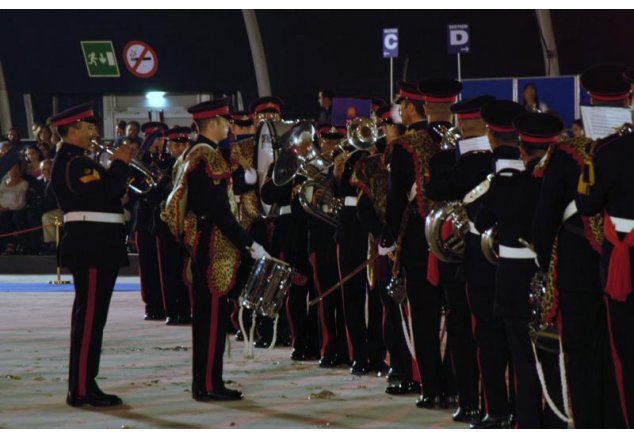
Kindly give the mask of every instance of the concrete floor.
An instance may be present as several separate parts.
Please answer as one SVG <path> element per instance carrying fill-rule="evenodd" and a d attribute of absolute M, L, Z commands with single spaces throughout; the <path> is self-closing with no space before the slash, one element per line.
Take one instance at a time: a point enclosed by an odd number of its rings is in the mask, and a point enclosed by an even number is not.
<path fill-rule="evenodd" d="M 98 385 L 105 391 L 118 394 L 125 404 L 121 407 L 107 409 L 71 408 L 65 402 L 72 293 L 0 293 L 0 428 L 20 429 L 61 428 L 145 429 L 150 428 L 407 428 L 467 428 L 466 424 L 452 423 L 449 410 L 425 411 L 414 406 L 415 395 L 397 397 L 384 394 L 385 380 L 376 376 L 352 377 L 346 369 L 327 370 L 318 368 L 315 362 L 294 362 L 289 359 L 290 348 L 277 348 L 271 351 L 256 349 L 256 359 L 245 359 L 242 354 L 243 344 L 231 340 L 231 353 L 226 353 L 224 378 L 233 382 L 227 386 L 242 389 L 247 397 L 243 401 L 224 403 L 199 403 L 191 398 L 191 327 L 167 327 L 161 322 L 144 322 L 140 293 L 114 293 L 105 332 Z M 50 280 L 50 276 L 0 276 L 0 282 L 42 282 Z M 139 281 L 135 278 L 119 278 L 123 282 Z"/>

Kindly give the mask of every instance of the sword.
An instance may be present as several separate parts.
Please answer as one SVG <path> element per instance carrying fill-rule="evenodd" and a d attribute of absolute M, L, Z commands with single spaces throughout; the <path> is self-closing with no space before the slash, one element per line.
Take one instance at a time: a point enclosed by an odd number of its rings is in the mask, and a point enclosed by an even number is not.
<path fill-rule="evenodd" d="M 317 297 L 309 302 L 309 306 L 313 306 L 321 301 L 327 296 L 333 292 L 360 272 L 381 255 L 377 254 L 354 269 L 344 277 L 336 284 L 331 287 L 322 294 Z"/>

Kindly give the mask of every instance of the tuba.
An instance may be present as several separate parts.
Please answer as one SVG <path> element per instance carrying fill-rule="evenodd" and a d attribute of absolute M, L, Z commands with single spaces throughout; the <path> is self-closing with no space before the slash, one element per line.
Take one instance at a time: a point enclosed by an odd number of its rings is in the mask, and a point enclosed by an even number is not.
<path fill-rule="evenodd" d="M 162 172 L 158 169 L 152 169 L 136 158 L 130 162 L 129 166 L 141 176 L 130 181 L 128 184 L 129 189 L 140 195 L 145 195 L 157 187 L 158 183 L 164 176 Z M 105 154 L 111 158 L 114 152 L 111 148 L 99 143 L 95 139 L 90 141 L 100 154 Z"/>
<path fill-rule="evenodd" d="M 443 203 L 440 207 L 433 209 L 425 219 L 425 236 L 431 251 L 440 260 L 447 263 L 458 262 L 462 259 L 465 247 L 465 239 L 469 231 L 469 221 L 464 204 L 460 201 L 453 201 L 451 202 Z M 445 237 L 447 231 L 451 232 Z"/>

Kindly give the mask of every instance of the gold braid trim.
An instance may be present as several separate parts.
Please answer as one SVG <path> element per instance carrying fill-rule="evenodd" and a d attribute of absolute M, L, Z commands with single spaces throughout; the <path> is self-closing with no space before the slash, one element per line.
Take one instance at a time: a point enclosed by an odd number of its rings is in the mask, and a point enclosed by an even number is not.
<path fill-rule="evenodd" d="M 416 131 L 412 130 L 408 130 L 398 141 L 406 151 L 412 156 L 416 178 L 416 198 L 419 215 L 424 219 L 430 207 L 429 201 L 425 196 L 425 182 L 429 179 L 430 171 L 429 163 L 434 154 L 440 151 L 440 147 L 432 138 L 427 131 L 421 130 Z"/>
<path fill-rule="evenodd" d="M 231 147 L 230 162 L 231 160 L 231 171 L 234 172 L 241 167 L 244 169 L 255 168 L 254 164 L 255 150 L 256 146 L 254 137 L 249 137 L 238 142 L 234 142 Z M 241 226 L 248 230 L 257 220 L 261 218 L 262 213 L 259 205 L 258 196 L 255 190 L 252 190 L 240 195 L 240 202 L 238 205 L 238 211 L 236 217 Z"/>

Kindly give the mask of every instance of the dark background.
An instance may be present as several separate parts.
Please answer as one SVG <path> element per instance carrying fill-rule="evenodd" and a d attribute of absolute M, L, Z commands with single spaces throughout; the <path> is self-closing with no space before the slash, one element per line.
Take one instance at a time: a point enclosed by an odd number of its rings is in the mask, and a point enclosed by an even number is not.
<path fill-rule="evenodd" d="M 43 121 L 51 112 L 51 95 L 60 96 L 60 109 L 105 94 L 142 94 L 149 91 L 225 93 L 241 90 L 245 104 L 258 95 L 249 45 L 241 11 L 184 11 L 112 10 L 105 11 L 0 11 L 0 55 L 10 96 L 12 117 L 22 136 L 26 135 L 22 93 L 32 93 L 35 118 Z M 545 71 L 535 10 L 451 10 L 373 11 L 353 10 L 296 10 L 288 11 L 262 10 L 257 15 L 266 53 L 272 92 L 286 100 L 286 118 L 316 117 L 319 110 L 316 101 L 317 89 L 330 86 L 339 95 L 375 95 L 389 98 L 389 60 L 382 58 L 382 28 L 399 28 L 399 58 L 394 60 L 394 79 L 418 80 L 428 76 L 457 76 L 456 56 L 447 54 L 447 24 L 470 24 L 470 53 L 462 55 L 462 78 L 542 76 Z M 588 67 L 599 63 L 621 63 L 634 66 L 631 44 L 634 39 L 634 11 L 553 10 L 552 17 L 558 48 L 561 75 L 578 74 Z M 117 54 L 121 78 L 88 78 L 80 44 L 80 40 L 112 40 Z M 158 73 L 150 79 L 135 78 L 124 66 L 122 56 L 123 47 L 131 40 L 145 41 L 157 52 L 159 63 Z"/>

